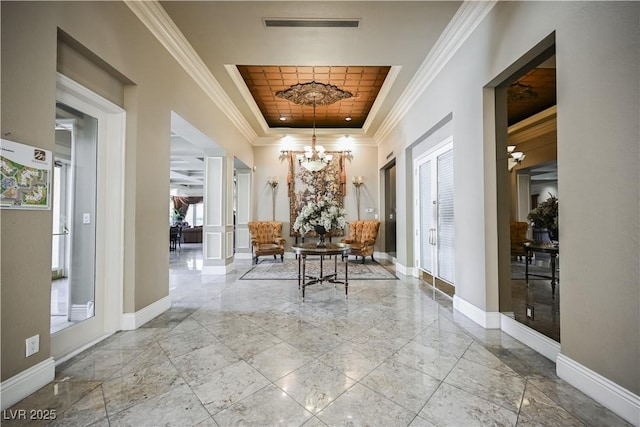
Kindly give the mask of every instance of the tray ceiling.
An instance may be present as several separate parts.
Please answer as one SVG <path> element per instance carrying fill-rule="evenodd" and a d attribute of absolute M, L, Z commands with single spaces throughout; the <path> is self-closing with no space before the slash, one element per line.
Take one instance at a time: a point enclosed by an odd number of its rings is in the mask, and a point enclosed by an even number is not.
<path fill-rule="evenodd" d="M 313 126 L 313 107 L 300 105 L 275 96 L 278 91 L 285 90 L 294 85 L 313 81 L 333 85 L 352 94 L 352 98 L 342 100 L 330 105 L 316 107 L 316 128 L 361 128 L 365 121 L 390 69 L 390 66 L 255 66 L 239 65 L 238 69 L 263 116 L 270 127 L 308 128 Z"/>

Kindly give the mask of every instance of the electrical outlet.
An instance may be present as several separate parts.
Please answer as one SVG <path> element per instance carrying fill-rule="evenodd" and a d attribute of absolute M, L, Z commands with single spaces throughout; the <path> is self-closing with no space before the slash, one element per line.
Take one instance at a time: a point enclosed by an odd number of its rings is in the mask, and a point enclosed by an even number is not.
<path fill-rule="evenodd" d="M 534 307 L 530 305 L 527 305 L 526 308 L 526 314 L 527 318 L 531 319 L 532 321 L 534 318 Z"/>
<path fill-rule="evenodd" d="M 36 335 L 26 339 L 26 357 L 28 357 L 38 352 L 39 350 L 39 335 Z"/>

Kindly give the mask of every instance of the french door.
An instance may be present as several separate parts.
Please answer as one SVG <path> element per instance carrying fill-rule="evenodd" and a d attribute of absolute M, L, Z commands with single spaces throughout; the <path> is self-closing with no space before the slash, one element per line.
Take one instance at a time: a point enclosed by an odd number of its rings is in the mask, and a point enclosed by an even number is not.
<path fill-rule="evenodd" d="M 414 161 L 414 174 L 417 183 L 415 193 L 416 221 L 415 225 L 416 243 L 416 263 L 419 269 L 431 275 L 452 285 L 455 283 L 455 259 L 454 194 L 453 163 L 453 140 L 449 138 Z"/>

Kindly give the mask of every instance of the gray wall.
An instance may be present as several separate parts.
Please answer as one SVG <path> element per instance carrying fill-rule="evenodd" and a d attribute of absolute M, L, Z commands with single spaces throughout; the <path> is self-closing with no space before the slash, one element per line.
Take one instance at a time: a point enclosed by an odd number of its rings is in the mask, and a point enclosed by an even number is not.
<path fill-rule="evenodd" d="M 400 152 L 449 113 L 453 115 L 456 199 L 456 295 L 487 312 L 498 312 L 498 265 L 496 191 L 496 162 L 492 92 L 483 88 L 554 31 L 556 40 L 559 192 L 562 196 L 560 215 L 562 249 L 561 316 L 561 350 L 563 354 L 633 392 L 640 393 L 639 276 L 639 128 L 639 3 L 607 2 L 499 2 L 380 146 L 380 153 Z M 399 157 L 398 208 L 405 209 L 411 205 L 401 198 L 411 175 L 402 153 Z M 403 253 L 399 247 L 398 258 L 410 265 L 409 248 Z M 597 245 L 592 239 L 594 227 L 598 229 Z M 379 153 L 379 165 L 384 163 Z"/>
<path fill-rule="evenodd" d="M 114 93 L 106 98 L 122 103 L 127 112 L 125 166 L 124 311 L 131 314 L 168 295 L 168 255 L 167 198 L 169 194 L 169 148 L 171 111 L 175 111 L 226 150 L 227 155 L 237 157 L 249 165 L 254 164 L 251 146 L 217 106 L 211 101 L 122 2 L 1 2 L 2 82 L 1 134 L 11 133 L 10 139 L 54 151 L 54 131 L 58 28 L 83 45 L 94 61 L 98 58 L 125 80 L 124 94 Z M 1 210 L 1 335 L 2 347 L 1 368 L 3 381 L 48 358 L 50 354 L 49 326 L 52 211 L 27 212 Z M 84 84 L 99 92 L 119 91 L 118 86 L 93 67 L 84 67 Z M 24 357 L 25 339 L 40 333 L 40 352 L 28 358 Z M 65 69 L 70 73 L 80 67 Z"/>

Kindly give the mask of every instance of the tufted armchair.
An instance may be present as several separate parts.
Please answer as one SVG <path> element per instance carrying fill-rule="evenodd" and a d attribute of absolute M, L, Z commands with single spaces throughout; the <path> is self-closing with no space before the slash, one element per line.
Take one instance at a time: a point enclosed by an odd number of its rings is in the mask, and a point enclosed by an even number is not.
<path fill-rule="evenodd" d="M 255 264 L 257 264 L 259 256 L 269 255 L 273 255 L 275 259 L 278 254 L 283 258 L 286 240 L 281 237 L 282 229 L 282 222 L 274 221 L 253 221 L 248 223 L 251 238 L 252 256 Z"/>
<path fill-rule="evenodd" d="M 362 263 L 364 263 L 366 255 L 371 255 L 372 260 L 375 261 L 373 257 L 374 247 L 380 225 L 380 221 L 376 220 L 361 220 L 357 221 L 354 221 L 349 224 L 349 237 L 341 239 L 343 243 L 348 243 L 351 247 L 351 255 L 360 256 L 362 257 Z"/>
<path fill-rule="evenodd" d="M 533 241 L 529 239 L 526 236 L 528 229 L 529 224 L 527 222 L 511 221 L 510 226 L 511 251 L 511 255 L 518 258 L 519 261 L 523 255 L 526 259 L 526 261 L 530 261 L 531 254 L 526 253 L 524 247 L 524 243 L 531 242 Z"/>

